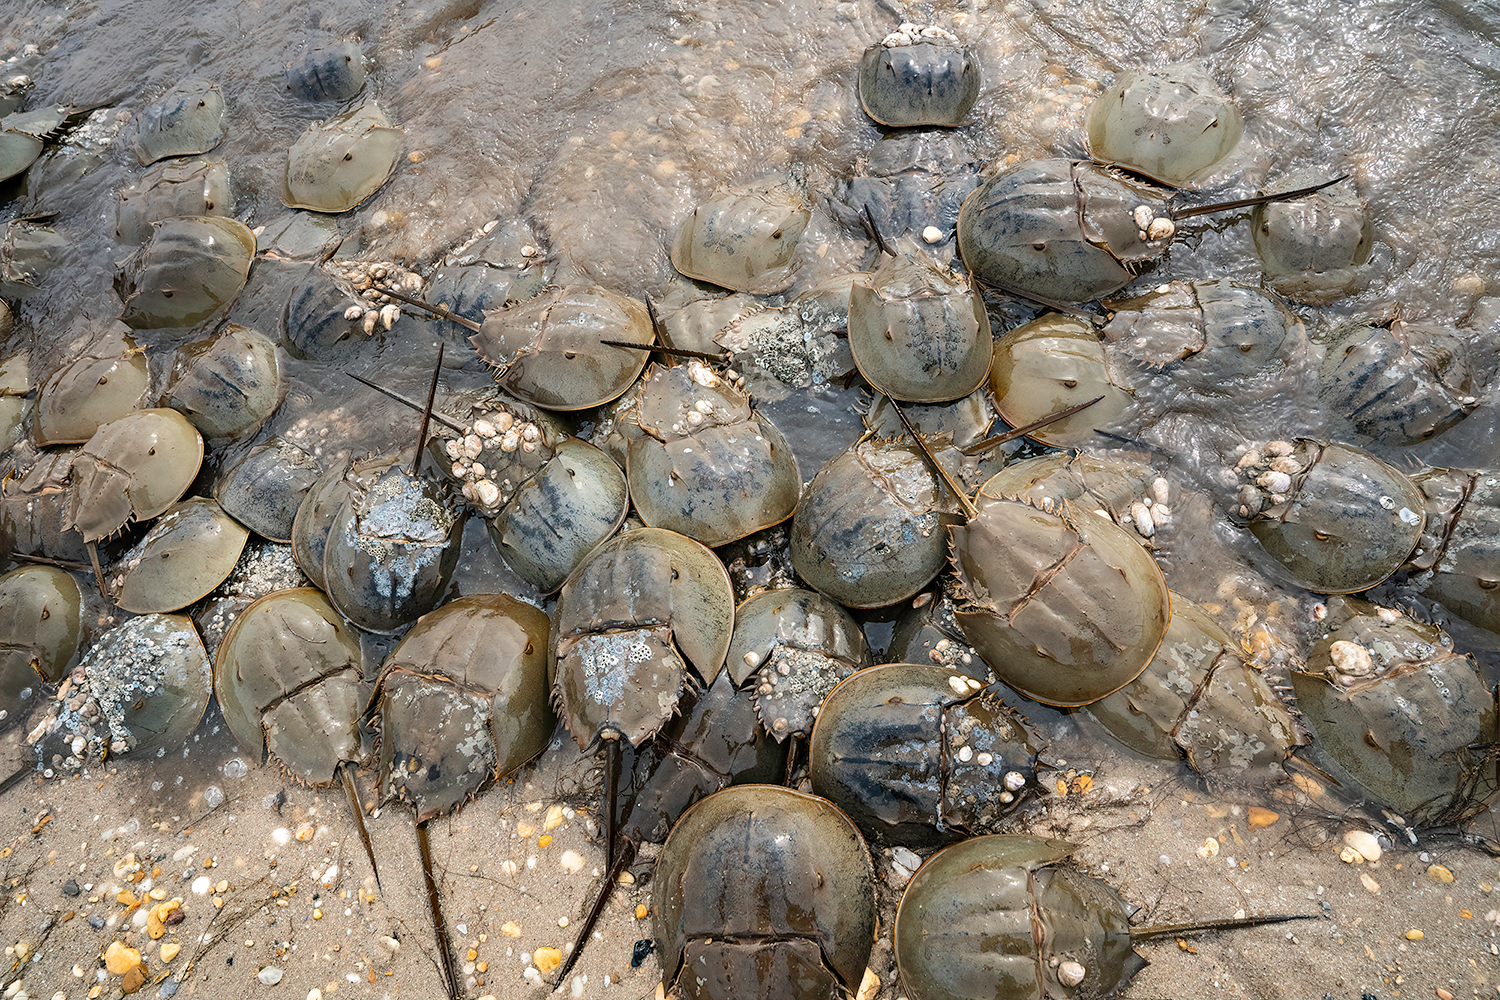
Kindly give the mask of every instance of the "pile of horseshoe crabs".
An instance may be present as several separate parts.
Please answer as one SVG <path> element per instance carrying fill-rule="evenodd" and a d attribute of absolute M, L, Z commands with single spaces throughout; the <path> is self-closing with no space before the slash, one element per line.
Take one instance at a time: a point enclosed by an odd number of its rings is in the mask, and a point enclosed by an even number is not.
<path fill-rule="evenodd" d="M 1382 161 L 1335 149 L 1283 161 L 1217 58 L 1140 58 L 1085 88 L 1051 76 L 1059 133 L 1027 154 L 989 144 L 1009 107 L 976 14 L 875 23 L 824 78 L 845 90 L 817 113 L 845 115 L 846 158 L 689 181 L 631 270 L 590 264 L 578 216 L 494 215 L 438 249 L 406 250 L 380 205 L 444 158 L 400 120 L 401 92 L 367 43 L 330 33 L 300 47 L 277 72 L 275 101 L 302 130 L 266 163 L 233 159 L 250 104 L 201 67 L 122 115 L 92 94 L 54 95 L 42 51 L 14 56 L 0 147 L 14 209 L 0 239 L 0 720 L 27 756 L 11 784 L 174 752 L 220 718 L 240 749 L 296 786 L 342 790 L 375 878 L 389 880 L 364 828 L 371 806 L 406 806 L 416 824 L 443 987 L 455 998 L 478 990 L 456 956 L 428 824 L 475 808 L 497 783 L 539 780 L 538 754 L 588 775 L 572 804 L 598 817 L 599 870 L 554 983 L 566 984 L 627 869 L 650 888 L 651 938 L 666 990 L 684 997 L 1094 998 L 1127 988 L 1146 940 L 1312 917 L 1299 909 L 1136 915 L 1117 888 L 1069 860 L 1087 837 L 1087 792 L 1119 767 L 1157 769 L 1160 782 L 1369 832 L 1400 851 L 1452 837 L 1500 851 L 1485 813 L 1500 790 L 1500 504 L 1492 311 L 1411 309 L 1396 296 L 1406 219 L 1389 218 Z M 87 157 L 110 164 L 114 311 L 74 318 L 64 350 L 38 332 L 76 261 L 47 201 L 87 190 Z"/>

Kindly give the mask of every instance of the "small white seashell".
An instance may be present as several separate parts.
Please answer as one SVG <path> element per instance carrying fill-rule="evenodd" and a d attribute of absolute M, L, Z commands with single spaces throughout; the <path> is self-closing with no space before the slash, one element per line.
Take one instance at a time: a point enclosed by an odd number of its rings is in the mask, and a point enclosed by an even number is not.
<path fill-rule="evenodd" d="M 1074 961 L 1064 961 L 1058 968 L 1058 979 L 1064 986 L 1071 987 L 1079 985 L 1085 977 L 1086 973 L 1084 966 Z"/>

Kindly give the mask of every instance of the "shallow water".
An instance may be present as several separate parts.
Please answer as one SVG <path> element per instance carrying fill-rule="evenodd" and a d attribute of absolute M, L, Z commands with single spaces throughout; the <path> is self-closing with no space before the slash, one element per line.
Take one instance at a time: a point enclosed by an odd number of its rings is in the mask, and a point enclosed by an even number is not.
<path fill-rule="evenodd" d="M 389 184 L 356 210 L 320 222 L 350 256 L 399 262 L 423 273 L 488 222 L 522 220 L 533 229 L 559 279 L 580 275 L 627 295 L 662 294 L 675 279 L 665 247 L 679 220 L 719 186 L 789 171 L 816 197 L 829 195 L 882 132 L 861 113 L 852 84 L 860 53 L 902 20 L 941 22 L 978 51 L 986 82 L 962 137 L 977 158 L 995 166 L 1040 156 L 1085 156 L 1082 112 L 1102 84 L 1125 66 L 1199 60 L 1235 96 L 1246 130 L 1236 155 L 1183 204 L 1239 198 L 1296 169 L 1346 173 L 1375 218 L 1375 248 L 1362 291 L 1324 308 L 1297 307 L 1312 336 L 1351 315 L 1428 319 L 1468 327 L 1485 381 L 1479 408 L 1451 432 L 1389 456 L 1403 464 L 1500 465 L 1496 284 L 1500 228 L 1493 191 L 1500 176 L 1500 14 L 1491 4 L 1370 2 L 1035 2 L 938 4 L 649 2 L 383 3 L 336 0 L 310 8 L 267 0 L 105 0 L 59 6 L 54 0 L 10 0 L 3 46 L 39 45 L 45 54 L 29 105 L 107 103 L 74 140 L 1 189 L 0 221 L 47 212 L 69 246 L 32 295 L 16 304 L 16 329 L 0 346 L 0 358 L 26 351 L 35 382 L 119 314 L 115 269 L 130 250 L 114 241 L 116 194 L 141 176 L 128 139 L 147 105 L 191 74 L 217 80 L 228 103 L 229 136 L 210 156 L 229 162 L 236 218 L 276 234 L 290 215 L 279 200 L 287 150 L 307 126 L 340 110 L 292 98 L 284 73 L 307 47 L 341 36 L 359 37 L 372 66 L 366 90 L 405 131 L 403 155 Z M 453 328 L 405 315 L 391 331 L 339 344 L 328 358 L 289 362 L 290 395 L 257 439 L 282 433 L 329 463 L 344 456 L 409 448 L 416 419 L 343 375 L 352 370 L 421 396 L 438 339 L 448 343 L 444 390 L 484 384 L 488 373 Z M 1210 605 L 1248 641 L 1254 608 L 1283 608 L 1272 630 L 1290 648 L 1306 640 L 1305 596 L 1279 586 L 1270 567 L 1197 496 L 1177 506 L 1178 527 L 1156 551 L 1173 588 Z M 1137 430 L 1145 442 L 1174 455 L 1184 486 L 1204 482 L 1240 434 L 1265 438 L 1319 433 L 1327 416 L 1282 399 L 1224 402 L 1220 411 Z M 832 370 L 810 391 L 764 384 L 771 414 L 797 448 L 805 480 L 859 431 L 856 392 L 839 389 Z M 1228 277 L 1259 284 L 1247 213 L 1191 224 L 1161 266 L 1131 287 L 1134 292 L 1171 278 Z M 802 243 L 806 263 L 788 296 L 876 260 L 873 245 L 819 209 Z M 230 318 L 275 335 L 299 265 L 262 256 Z M 459 588 L 521 586 L 472 529 Z M 1243 960 L 1232 978 L 1250 993 L 1272 986 L 1271 961 Z M 176 331 L 141 337 L 158 359 L 189 336 Z M 1160 876 L 1154 846 L 1118 867 Z M 1099 847 L 1093 863 L 1132 851 L 1129 836 Z M 166 809 L 191 815 L 198 791 L 171 795 Z M 1373 983 L 1341 968 L 1325 988 Z M 216 765 L 193 770 L 189 781 L 226 781 Z M 208 740 L 216 756 L 238 759 L 221 734 Z M 210 472 L 251 442 L 208 456 Z M 1467 634 L 1472 649 L 1493 650 L 1494 636 Z M 1018 311 L 996 300 L 997 318 Z"/>

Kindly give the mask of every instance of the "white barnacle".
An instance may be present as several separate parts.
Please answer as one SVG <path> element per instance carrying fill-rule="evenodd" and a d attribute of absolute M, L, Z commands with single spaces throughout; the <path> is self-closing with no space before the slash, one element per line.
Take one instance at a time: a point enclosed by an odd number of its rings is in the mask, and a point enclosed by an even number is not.
<path fill-rule="evenodd" d="M 390 330 L 399 317 L 401 313 L 400 307 L 394 304 L 389 304 L 382 307 L 379 313 L 381 324 L 385 330 Z"/>
<path fill-rule="evenodd" d="M 474 423 L 472 427 L 473 432 L 482 438 L 493 438 L 497 436 L 497 432 L 493 423 L 483 419 L 477 419 Z"/>
<path fill-rule="evenodd" d="M 1140 205 L 1134 208 L 1132 215 L 1136 225 L 1139 230 L 1146 230 L 1152 223 L 1156 215 L 1150 206 L 1144 205 Z"/>
<path fill-rule="evenodd" d="M 1361 644 L 1345 640 L 1337 640 L 1330 647 L 1329 654 L 1335 672 L 1351 677 L 1366 676 L 1374 672 L 1373 661 L 1369 651 Z"/>
<path fill-rule="evenodd" d="M 1152 537 L 1155 532 L 1155 523 L 1150 509 L 1140 502 L 1131 504 L 1131 515 L 1136 531 L 1144 537 Z"/>
<path fill-rule="evenodd" d="M 379 318 L 379 313 L 375 310 L 371 309 L 364 312 L 362 324 L 362 329 L 366 335 L 373 335 Z"/>
<path fill-rule="evenodd" d="M 365 311 L 363 306 L 357 305 L 351 305 L 344 311 L 344 319 L 348 321 L 359 321 L 363 316 Z"/>

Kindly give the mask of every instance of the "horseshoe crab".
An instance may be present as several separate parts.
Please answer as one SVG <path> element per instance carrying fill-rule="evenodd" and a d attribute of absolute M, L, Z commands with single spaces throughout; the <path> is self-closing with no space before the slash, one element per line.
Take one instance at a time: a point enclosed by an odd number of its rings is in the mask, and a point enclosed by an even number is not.
<path fill-rule="evenodd" d="M 974 500 L 978 515 L 952 530 L 952 560 L 960 582 L 962 605 L 956 616 L 966 637 L 999 678 L 1023 695 L 1051 706 L 1074 707 L 1093 702 L 1123 687 L 1146 669 L 1165 635 L 1171 614 L 1168 591 L 1160 568 L 1130 533 L 1081 504 L 1065 502 L 1059 511 L 1048 512 L 999 492 L 989 481 Z"/>
<path fill-rule="evenodd" d="M 1315 305 L 1328 304 L 1356 290 L 1361 280 L 1360 268 L 1368 262 L 1373 244 L 1373 229 L 1369 209 L 1354 191 L 1336 187 L 1320 191 L 1303 198 L 1255 207 L 1251 221 L 1254 244 L 1268 283 L 1279 293 L 1292 300 Z M 1312 184 L 1317 175 L 1311 169 L 1291 173 L 1265 189 L 1268 194 Z"/>
<path fill-rule="evenodd" d="M 72 460 L 65 516 L 65 525 L 77 529 L 89 543 L 112 535 L 130 521 L 154 518 L 180 499 L 195 478 L 203 458 L 203 439 L 196 429 L 174 409 L 139 410 L 101 426 Z"/>
<path fill-rule="evenodd" d="M 236 618 L 219 646 L 214 666 L 214 691 L 231 732 L 242 747 L 270 755 L 292 778 L 310 785 L 325 786 L 336 780 L 341 763 L 361 759 L 360 717 L 369 693 L 361 674 L 362 659 L 357 634 L 347 627 L 322 593 L 310 588 L 277 591 L 254 601 Z"/>
<path fill-rule="evenodd" d="M 332 522 L 323 555 L 323 578 L 330 601 L 355 624 L 372 632 L 391 633 L 437 605 L 455 566 L 465 514 L 451 508 L 444 490 L 433 480 L 411 475 L 393 461 L 383 467 L 375 466 L 366 474 L 372 477 L 367 486 L 356 478 Z"/>
<path fill-rule="evenodd" d="M 1290 675 L 1298 707 L 1314 737 L 1313 745 L 1297 752 L 1302 761 L 1318 768 L 1349 796 L 1370 800 L 1400 815 L 1397 822 L 1419 827 L 1457 822 L 1480 811 L 1500 790 L 1494 747 L 1500 735 L 1500 718 L 1495 693 L 1482 678 L 1472 658 L 1454 653 L 1451 639 L 1435 626 L 1418 623 L 1395 611 L 1346 598 L 1337 623 L 1309 654 L 1306 669 Z"/>
<path fill-rule="evenodd" d="M 538 755 L 547 745 L 556 723 L 548 698 L 547 671 L 550 625 L 544 612 L 505 594 L 465 596 L 421 617 L 387 658 L 377 679 L 373 700 L 381 720 L 380 783 L 382 798 L 411 802 L 418 824 L 461 807 L 489 781 L 502 777 Z"/>
<path fill-rule="evenodd" d="M 1241 928 L 1305 918 L 1294 916 L 1247 917 L 1140 928 L 1130 926 L 1134 909 L 1103 881 L 1056 865 L 1076 849 L 1076 844 L 1020 835 L 988 835 L 950 845 L 929 858 L 912 878 L 901 899 L 893 931 L 896 961 L 903 985 L 913 1000 L 1042 1000 L 1065 997 L 1071 1000 L 1095 1000 L 1116 994 L 1148 963 L 1132 947 L 1146 940 L 1201 931 Z"/>
<path fill-rule="evenodd" d="M 1397 318 L 1386 326 L 1355 322 L 1340 326 L 1324 338 L 1323 360 L 1319 373 L 1319 395 L 1329 415 L 1358 435 L 1391 445 L 1410 445 L 1439 435 L 1462 420 L 1479 405 L 1468 343 L 1456 329 L 1429 323 L 1407 323 Z"/>
<path fill-rule="evenodd" d="M 216 83 L 202 78 L 189 78 L 176 85 L 157 102 L 147 107 L 141 116 L 138 134 L 134 148 L 141 165 L 146 166 L 167 157 L 196 155 L 208 152 L 220 143 L 226 134 L 223 94 Z"/>
<path fill-rule="evenodd" d="M 89 441 L 100 425 L 127 415 L 137 407 L 148 386 L 147 358 L 129 335 L 130 329 L 121 323 L 115 323 L 107 333 L 86 349 L 84 353 L 53 372 L 40 386 L 32 420 L 32 438 L 41 447 Z"/>
<path fill-rule="evenodd" d="M 1316 593 L 1339 594 L 1368 590 L 1399 569 L 1422 537 L 1425 520 L 1423 496 L 1410 478 L 1361 449 L 1337 443 L 1321 444 L 1304 438 L 1296 442 L 1274 441 L 1245 448 L 1234 469 L 1241 484 L 1230 515 L 1254 534 L 1264 550 L 1278 562 L 1298 584 Z"/>
<path fill-rule="evenodd" d="M 737 687 L 754 679 L 757 712 L 769 733 L 779 742 L 792 735 L 806 736 L 811 730 L 825 698 L 842 680 L 871 665 L 871 654 L 862 631 L 849 613 L 833 601 L 813 591 L 793 588 L 763 591 L 746 599 L 737 608 L 726 668 Z"/>
<path fill-rule="evenodd" d="M 324 122 L 312 124 L 289 151 L 282 200 L 289 207 L 334 214 L 352 210 L 380 189 L 393 173 L 401 155 L 405 131 L 391 123 L 375 101 L 371 100 Z"/>
<path fill-rule="evenodd" d="M 592 552 L 562 588 L 556 614 L 551 670 L 555 701 L 580 750 L 587 750 L 599 737 L 639 745 L 671 716 L 684 684 L 710 684 L 723 666 L 731 640 L 734 618 L 733 591 L 723 565 L 708 547 L 675 532 L 649 527 L 626 531 Z"/>
<path fill-rule="evenodd" d="M 307 452 L 280 437 L 274 437 L 252 447 L 239 458 L 225 465 L 214 483 L 214 497 L 229 515 L 258 535 L 276 542 L 287 543 L 291 541 L 296 515 L 307 492 L 320 477 L 321 470 L 316 459 Z"/>
<path fill-rule="evenodd" d="M 645 376 L 639 396 L 637 420 L 643 433 L 628 444 L 627 478 L 632 502 L 645 523 L 679 532 L 710 546 L 720 546 L 787 519 L 798 504 L 801 479 L 796 457 L 775 424 L 752 408 L 748 397 L 697 359 L 675 367 L 654 369 Z"/>
<path fill-rule="evenodd" d="M 115 282 L 125 304 L 120 318 L 134 329 L 192 327 L 230 306 L 246 283 L 256 247 L 256 237 L 238 220 L 214 216 L 172 218 L 156 224 L 149 239 L 127 262 Z"/>
<path fill-rule="evenodd" d="M 702 204 L 680 225 L 671 247 L 671 263 L 683 275 L 733 290 L 758 294 L 771 294 L 788 288 L 795 280 L 801 265 L 795 254 L 801 236 L 811 217 L 811 205 L 805 193 L 785 178 L 771 176 L 717 193 Z"/>
<path fill-rule="evenodd" d="M 900 439 L 883 440 L 867 435 L 830 460 L 810 482 L 793 519 L 790 543 L 793 564 L 798 575 L 816 589 L 850 608 L 883 607 L 911 597 L 929 583 L 946 564 L 947 527 L 959 523 L 956 510 L 914 443 Z"/>
<path fill-rule="evenodd" d="M 188 418 L 205 437 L 235 439 L 251 433 L 277 410 L 286 391 L 279 351 L 274 343 L 255 329 L 228 322 L 215 336 L 182 346 L 175 354 L 165 402 Z"/>
<path fill-rule="evenodd" d="M 171 160 L 152 167 L 133 186 L 121 190 L 116 212 L 116 237 L 122 244 L 139 245 L 149 238 L 154 224 L 168 219 L 186 216 L 227 216 L 234 207 L 227 164 L 223 161 L 197 160 Z"/>
<path fill-rule="evenodd" d="M 1294 745 L 1304 742 L 1294 719 L 1261 674 L 1249 665 L 1231 636 L 1200 606 L 1175 593 L 1170 594 L 1172 615 L 1163 643 L 1144 672 L 1121 689 L 1084 709 L 1125 745 L 1156 758 L 1174 760 L 1185 754 L 1194 771 L 1212 780 L 1268 782 L 1284 778 L 1282 765 Z"/>
<path fill-rule="evenodd" d="M 1166 252 L 1181 220 L 1274 200 L 1296 199 L 1344 178 L 1326 182 L 1323 186 L 1179 210 L 1170 207 L 1170 192 L 1148 182 L 1125 177 L 1089 161 L 1043 159 L 1019 163 L 985 182 L 965 200 L 958 219 L 958 242 L 964 263 L 979 280 L 1002 290 L 1046 302 L 1087 302 L 1124 288 L 1140 270 Z"/>
<path fill-rule="evenodd" d="M 1494 470 L 1433 469 L 1412 478 L 1424 501 L 1426 517 L 1422 535 L 1405 568 L 1414 569 L 1413 580 L 1424 587 L 1424 594 L 1436 599 L 1471 623 L 1493 631 L 1500 631 L 1500 562 L 1496 550 L 1496 540 L 1500 538 L 1500 478 Z"/>
<path fill-rule="evenodd" d="M 865 842 L 849 819 L 828 801 L 778 786 L 741 784 L 710 795 L 689 808 L 672 830 L 658 859 L 652 899 L 653 926 L 666 982 L 673 983 L 690 1000 L 743 1000 L 747 997 L 792 1000 L 827 1000 L 850 993 L 858 986 L 871 950 L 875 928 L 873 869 Z"/>
<path fill-rule="evenodd" d="M 993 344 L 989 320 L 979 288 L 972 279 L 930 259 L 913 238 L 901 238 L 895 243 L 896 254 L 872 273 L 857 275 L 851 287 L 847 325 L 850 349 L 861 375 L 877 390 L 898 400 L 922 403 L 946 402 L 968 395 L 983 383 L 990 367 Z"/>
<path fill-rule="evenodd" d="M 1045 742 L 1030 725 L 973 678 L 935 664 L 892 663 L 860 671 L 841 682 L 822 704 L 809 746 L 809 768 L 813 790 L 839 805 L 869 837 L 892 843 L 926 845 L 991 831 L 1031 796 L 1043 790 L 1036 773 Z"/>
<path fill-rule="evenodd" d="M 73 665 L 89 631 L 82 615 L 83 595 L 75 578 L 61 569 L 48 566 L 23 567 L 0 576 L 0 726 L 16 721 L 24 715 L 23 702 L 40 683 L 57 683 Z"/>
<path fill-rule="evenodd" d="M 293 96 L 309 101 L 342 101 L 353 97 L 362 89 L 368 74 L 367 61 L 360 43 L 353 39 L 339 39 L 313 47 L 286 69 L 286 88 Z"/>
<path fill-rule="evenodd" d="M 225 513 L 215 500 L 204 498 L 191 498 L 173 505 L 161 514 L 141 542 L 121 557 L 108 584 L 116 605 L 136 613 L 171 612 L 189 606 L 215 589 L 234 570 L 248 538 L 248 531 Z"/>
<path fill-rule="evenodd" d="M 868 218 L 879 232 L 893 238 L 905 235 L 919 236 L 926 251 L 946 261 L 952 259 L 954 235 L 961 203 L 981 182 L 977 161 L 955 133 L 944 131 L 887 134 L 857 161 L 855 175 L 837 187 L 834 206 L 847 226 L 862 232 Z"/>
<path fill-rule="evenodd" d="M 1120 166 L 1173 188 L 1186 188 L 1206 177 L 1234 151 L 1243 133 L 1242 117 L 1234 103 L 1199 66 L 1187 63 L 1164 67 L 1127 69 L 1099 94 L 1087 114 L 1087 130 L 1091 154 L 1096 160 Z"/>
<path fill-rule="evenodd" d="M 603 344 L 604 339 L 633 343 L 650 343 L 653 339 L 651 322 L 643 303 L 596 286 L 568 285 L 487 315 L 471 342 L 482 358 L 493 366 L 496 382 L 506 392 L 534 405 L 557 410 L 582 410 L 607 403 L 625 392 L 645 367 L 647 352 Z"/>
<path fill-rule="evenodd" d="M 858 76 L 858 94 L 865 113 L 880 124 L 892 127 L 934 126 L 958 127 L 977 101 L 981 85 L 979 62 L 970 50 L 959 45 L 955 35 L 939 27 L 903 23 L 879 44 L 867 48 L 861 59 Z"/>
<path fill-rule="evenodd" d="M 1091 325 L 1069 316 L 1048 313 L 995 339 L 988 380 L 996 411 L 1012 428 L 1029 425 L 1057 411 L 1099 398 L 1084 410 L 1031 431 L 1028 436 L 1041 443 L 1053 447 L 1083 446 L 1094 441 L 1094 432 L 1112 426 L 1131 410 L 1133 402 L 1129 380 L 1110 363 L 1097 333 Z"/>

